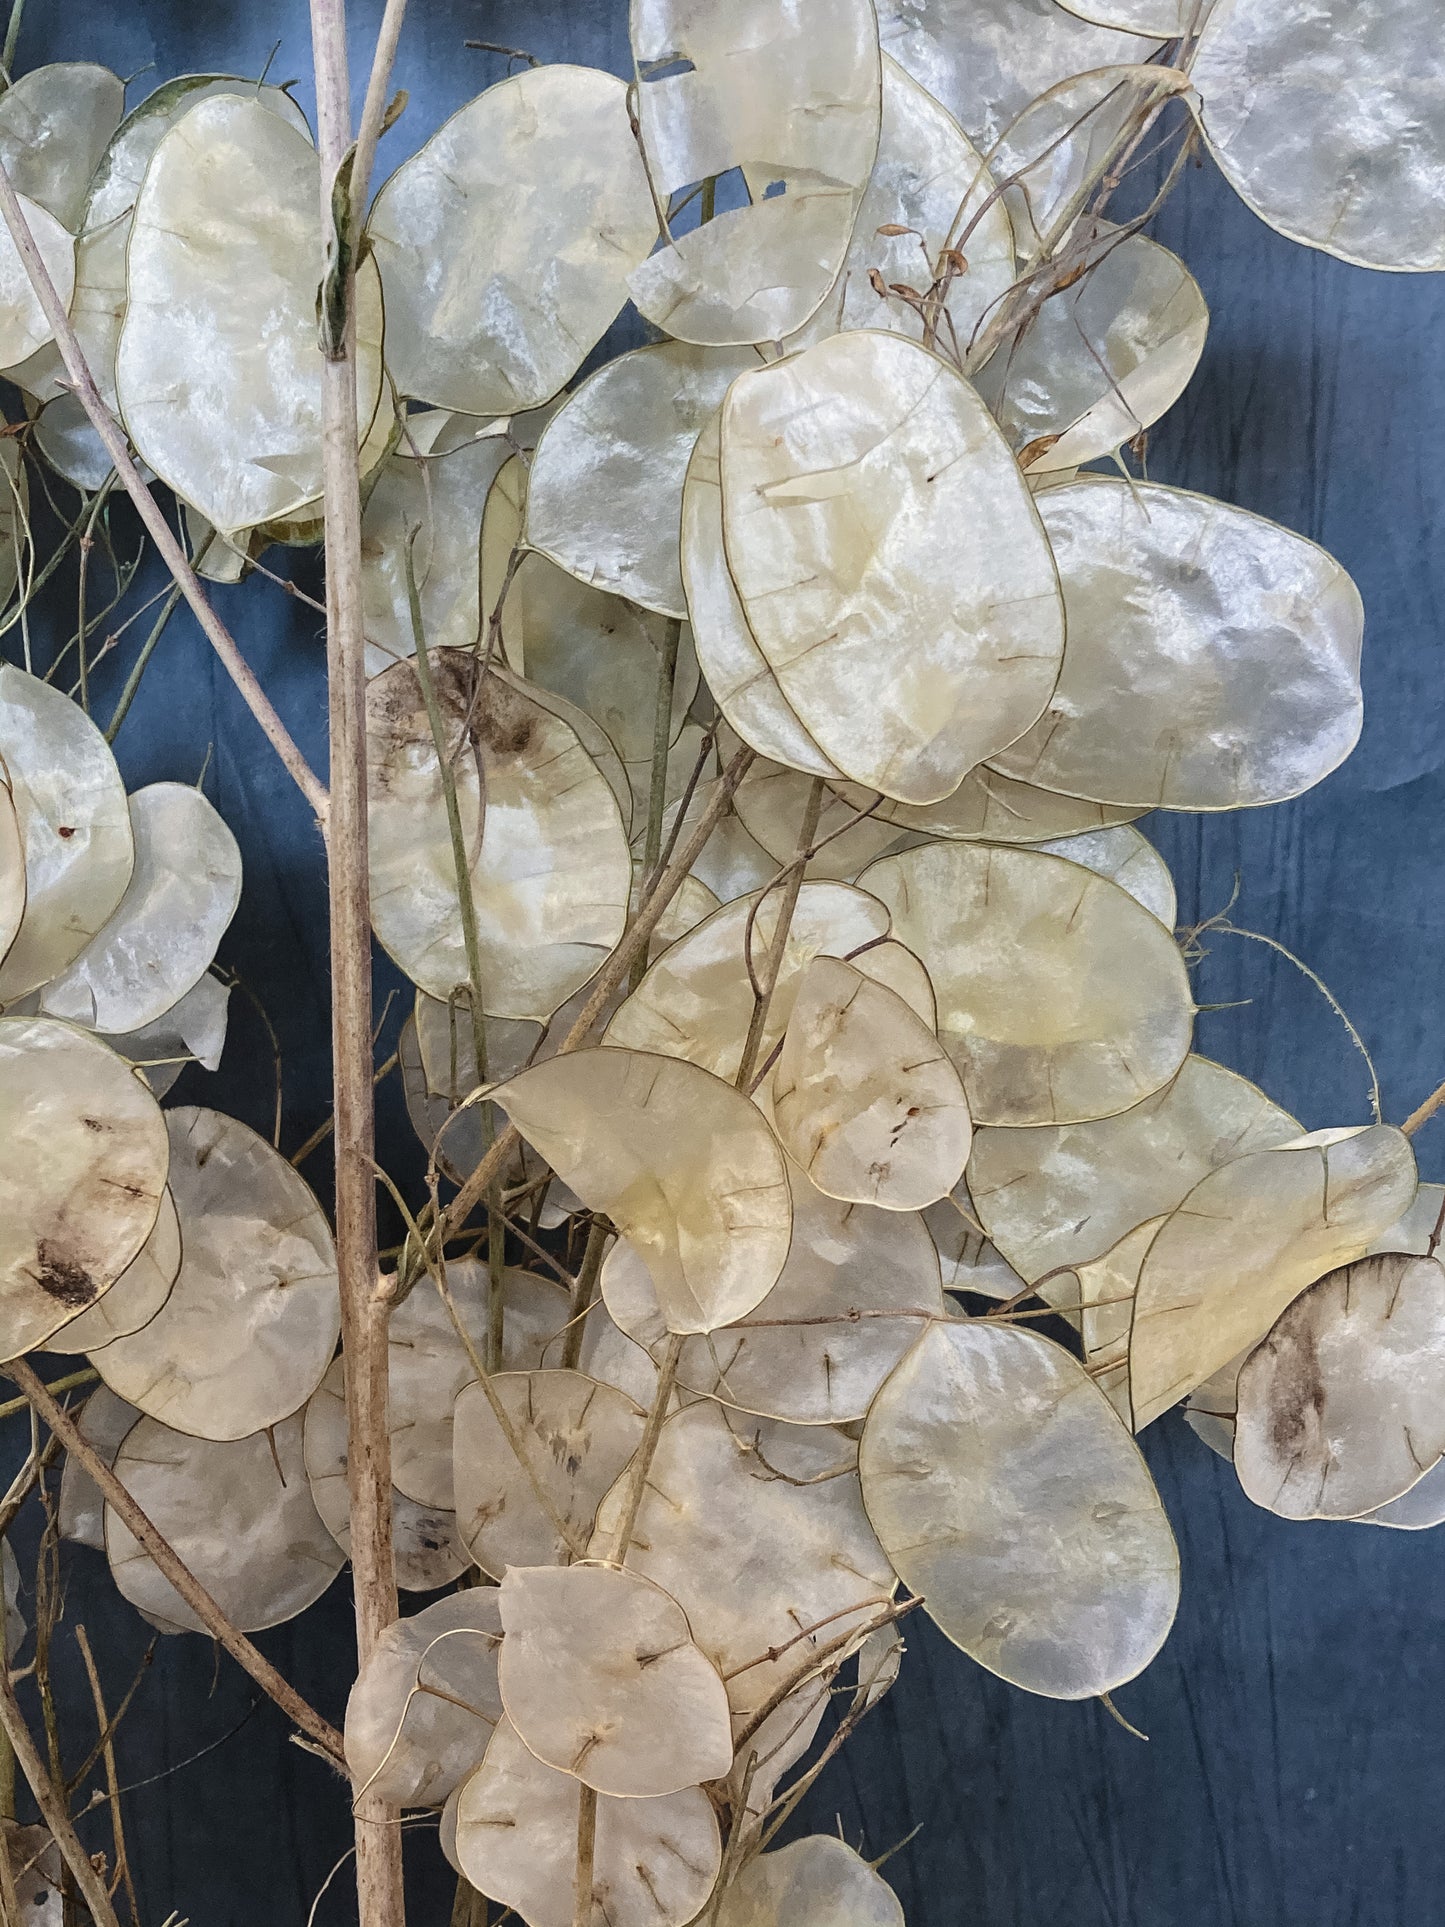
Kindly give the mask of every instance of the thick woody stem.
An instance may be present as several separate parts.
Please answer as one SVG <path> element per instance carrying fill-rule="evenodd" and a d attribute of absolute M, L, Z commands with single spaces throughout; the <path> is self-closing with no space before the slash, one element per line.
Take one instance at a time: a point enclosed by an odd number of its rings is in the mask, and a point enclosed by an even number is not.
<path fill-rule="evenodd" d="M 43 1819 L 89 1911 L 95 1927 L 120 1927 L 105 1885 L 76 1834 L 64 1802 L 52 1784 L 24 1719 L 4 1668 L 0 1666 L 0 1723 L 4 1728 Z M 8 1854 L 8 1841 L 0 1842 L 0 1850 Z"/>
<path fill-rule="evenodd" d="M 5 166 L 0 163 L 0 212 L 54 335 L 74 391 L 101 440 L 146 529 L 220 661 L 273 748 L 314 811 L 324 833 L 328 823 L 327 789 L 311 770 L 228 630 L 216 615 L 171 528 L 133 463 L 123 434 L 99 395 L 67 313 L 35 243 Z"/>
<path fill-rule="evenodd" d="M 319 231 L 335 248 L 343 274 L 344 332 L 323 363 L 323 436 L 331 813 L 328 844 L 337 1241 L 349 1444 L 350 1540 L 359 1663 L 364 1666 L 397 1613 L 392 1541 L 386 1309 L 376 1292 L 379 1269 L 376 1220 L 370 928 L 366 799 L 365 643 L 361 594 L 361 521 L 354 302 L 354 234 L 334 235 L 333 186 L 352 139 L 345 0 L 310 0 L 322 183 Z M 405 1927 L 400 1829 L 396 1810 L 358 1786 L 354 1803 L 359 1927 Z M 364 201 L 366 182 L 352 179 L 353 196 Z"/>
<path fill-rule="evenodd" d="M 18 1358 L 4 1365 L 4 1372 L 25 1392 L 27 1399 L 64 1448 L 94 1480 L 104 1498 L 172 1586 L 210 1632 L 298 1728 L 316 1742 L 331 1760 L 345 1768 L 341 1734 L 310 1706 L 233 1623 L 187 1567 L 113 1471 L 52 1396 L 29 1364 Z"/>

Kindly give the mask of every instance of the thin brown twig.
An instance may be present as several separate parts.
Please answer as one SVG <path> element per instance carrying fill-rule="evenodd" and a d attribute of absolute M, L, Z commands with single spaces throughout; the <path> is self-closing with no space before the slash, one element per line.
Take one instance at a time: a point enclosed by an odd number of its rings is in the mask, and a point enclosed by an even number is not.
<path fill-rule="evenodd" d="M 115 1869 L 111 1889 L 113 1894 L 117 1886 L 123 1887 L 132 1922 L 139 1927 L 140 1914 L 129 1863 L 120 1800 L 112 1727 L 107 1714 L 101 1681 L 84 1624 L 76 1624 L 75 1635 L 90 1686 L 101 1742 L 111 1826 Z"/>
<path fill-rule="evenodd" d="M 64 1802 L 53 1787 L 21 1711 L 5 1669 L 0 1666 L 0 1719 L 43 1819 L 90 1913 L 95 1927 L 120 1927 L 105 1885 L 76 1834 Z"/>

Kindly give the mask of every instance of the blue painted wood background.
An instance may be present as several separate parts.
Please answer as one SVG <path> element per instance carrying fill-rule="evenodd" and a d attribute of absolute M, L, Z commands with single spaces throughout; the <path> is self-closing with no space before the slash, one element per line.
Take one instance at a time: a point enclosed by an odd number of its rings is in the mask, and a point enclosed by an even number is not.
<path fill-rule="evenodd" d="M 914 1927 L 1431 1927 L 1445 1920 L 1445 1536 L 1278 1522 L 1246 1502 L 1229 1471 L 1171 1416 L 1145 1438 L 1184 1556 L 1184 1607 L 1161 1659 L 1118 1700 L 1150 1742 L 1135 1741 L 1096 1707 L 1039 1702 L 1003 1687 L 914 1621 L 900 1685 L 814 1791 L 806 1817 L 878 1855 L 919 1830 L 886 1867 Z M 1214 318 L 1196 383 L 1152 440 L 1151 472 L 1267 514 L 1327 545 L 1356 576 L 1367 606 L 1365 738 L 1350 764 L 1298 804 L 1223 818 L 1155 818 L 1147 827 L 1174 868 L 1186 922 L 1221 909 L 1239 877 L 1236 918 L 1308 957 L 1354 1017 L 1379 1065 L 1387 1117 L 1399 1121 L 1445 1073 L 1445 697 L 1440 625 L 1445 459 L 1445 279 L 1367 273 L 1288 245 L 1248 215 L 1207 163 L 1191 173 L 1155 229 L 1202 281 Z M 198 1927 L 305 1927 L 314 1895 L 349 1840 L 346 1794 L 324 1765 L 298 1751 L 240 1673 L 192 1637 L 162 1641 L 118 1748 L 147 1927 L 175 1909 Z M 195 776 L 213 743 L 208 787 L 245 850 L 246 892 L 223 951 L 269 1010 L 284 1044 L 288 1145 L 328 1112 L 324 872 L 304 809 L 183 611 L 174 621 L 117 748 L 129 784 Z M 258 72 L 278 39 L 273 80 L 309 72 L 305 0 L 29 0 L 20 64 L 93 57 L 149 86 L 180 71 Z M 1365 1121 L 1368 1091 L 1361 1061 L 1315 990 L 1261 947 L 1220 936 L 1200 974 L 1200 1001 L 1247 1004 L 1200 1018 L 1199 1046 L 1256 1079 L 1312 1127 Z M 382 150 L 383 173 L 504 66 L 462 44 L 476 37 L 624 71 L 626 0 L 414 0 L 396 76 L 411 104 Z M 219 600 L 291 726 L 315 759 L 324 756 L 322 653 L 315 617 L 259 580 Z M 304 1620 L 261 1641 L 302 1690 L 339 1720 L 353 1661 L 344 1581 Z M 68 1608 L 98 1638 L 114 1695 L 146 1648 L 148 1632 L 113 1592 L 98 1554 L 73 1552 Z M 225 1068 L 214 1080 L 190 1072 L 176 1095 L 269 1122 L 270 1056 L 258 1019 L 237 999 Z M 445 1927 L 452 1882 L 423 1826 L 408 1848 L 419 1927 Z M 413 1155 L 394 1091 L 382 1100 L 383 1155 L 403 1170 Z M 88 1702 L 63 1633 L 63 1690 L 71 1732 L 87 1733 Z M 356 67 L 361 79 L 380 0 L 353 0 Z M 1445 1120 L 1418 1141 L 1425 1176 L 1445 1177 Z M 317 1927 L 355 1919 L 340 1878 L 317 1907 Z"/>

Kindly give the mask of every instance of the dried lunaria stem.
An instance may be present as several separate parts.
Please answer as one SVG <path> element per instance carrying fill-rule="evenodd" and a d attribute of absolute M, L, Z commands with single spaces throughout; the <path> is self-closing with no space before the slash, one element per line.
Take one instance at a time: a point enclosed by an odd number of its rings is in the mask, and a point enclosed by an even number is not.
<path fill-rule="evenodd" d="M 1 96 L 0 368 L 26 396 L 26 420 L 0 442 L 0 939 L 0 1318 L 21 1400 L 46 1426 L 0 1504 L 8 1640 L 29 1637 L 7 1530 L 37 1495 L 46 1513 L 32 1661 L 48 1764 L 6 1686 L 0 1720 L 70 1885 L 100 1923 L 115 1916 L 57 1793 L 67 1756 L 104 1769 L 118 1888 L 129 1885 L 113 1734 L 94 1657 L 80 1633 L 100 1737 L 66 1743 L 50 1658 L 71 1543 L 103 1551 L 121 1595 L 166 1630 L 210 1632 L 351 1784 L 361 1927 L 402 1927 L 401 1808 L 436 1818 L 467 1927 L 495 1903 L 533 1927 L 746 1927 L 827 1908 L 842 1927 L 902 1918 L 876 1863 L 822 1836 L 775 1848 L 775 1833 L 896 1677 L 910 1612 L 1021 1691 L 1113 1704 L 1168 1636 L 1181 1583 L 1173 1531 L 1132 1435 L 1176 1407 L 1273 1513 L 1417 1530 L 1445 1522 L 1443 1188 L 1420 1184 L 1410 1139 L 1443 1103 L 1438 1090 L 1398 1129 L 1352 1116 L 1318 1133 L 1192 1045 L 1202 941 L 1227 915 L 1181 929 L 1172 876 L 1135 819 L 1285 803 L 1336 770 L 1361 732 L 1361 597 L 1339 562 L 1295 532 L 1130 469 L 1202 357 L 1209 309 L 1186 265 L 1142 230 L 1202 142 L 1253 209 L 1309 246 L 1396 270 L 1444 268 L 1445 75 L 1416 0 L 1395 0 L 1366 44 L 1334 0 L 1306 28 L 1276 9 L 1122 0 L 1047 19 L 1023 0 L 905 10 L 898 0 L 663 0 L 631 10 L 633 79 L 527 58 L 441 126 L 372 194 L 406 7 L 387 0 L 353 144 L 343 0 L 311 0 L 319 129 L 264 78 L 161 90 L 127 118 L 121 81 L 85 60 L 7 76 Z M 279 1065 L 274 1143 L 208 1106 L 161 1104 L 182 1065 L 220 1063 L 234 973 L 216 961 L 241 895 L 241 853 L 189 767 L 129 794 L 111 747 L 183 598 L 327 832 L 334 1116 L 287 1161 Z M 266 546 L 325 541 L 330 793 L 311 772 L 200 585 L 273 572 Z M 351 1560 L 360 1664 L 341 1736 L 277 1674 L 250 1636 L 304 1612 Z M 374 1085 L 394 1066 L 427 1164 L 424 1194 L 375 1138 Z M 123 486 L 174 579 L 154 620 L 111 514 Z M 382 1071 L 370 997 L 373 936 L 416 991 Z M 579 375 L 629 301 L 661 338 Z M 334 1221 L 294 1168 L 335 1131 Z M 1114 197 L 1153 158 L 1159 191 L 1123 222 Z M 375 1184 L 406 1226 L 382 1271 Z M 79 607 L 42 618 L 77 549 Z M 58 509 L 53 541 L 31 523 L 33 486 Z M 719 213 L 734 175 L 771 191 Z M 813 1742 L 839 1690 L 852 1696 L 827 1745 Z"/>

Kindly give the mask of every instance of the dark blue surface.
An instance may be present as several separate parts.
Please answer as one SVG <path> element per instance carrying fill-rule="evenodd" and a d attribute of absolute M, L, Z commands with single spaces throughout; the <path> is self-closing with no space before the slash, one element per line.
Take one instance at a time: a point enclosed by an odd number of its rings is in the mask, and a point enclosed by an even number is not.
<path fill-rule="evenodd" d="M 810 1824 L 842 1827 L 874 1857 L 922 1828 L 886 1867 L 914 1927 L 1425 1927 L 1445 1922 L 1445 1536 L 1282 1523 L 1252 1508 L 1224 1467 L 1172 1416 L 1145 1437 L 1184 1555 L 1184 1607 L 1162 1658 L 1118 1702 L 1150 1742 L 1135 1741 L 1096 1707 L 1040 1703 L 1002 1687 L 914 1621 L 901 1683 L 809 1799 Z M 1445 672 L 1439 629 L 1445 430 L 1445 280 L 1360 272 L 1287 244 L 1255 222 L 1208 167 L 1191 172 L 1155 232 L 1184 255 L 1209 296 L 1214 326 L 1194 388 L 1152 439 L 1150 472 L 1268 514 L 1326 544 L 1356 576 L 1367 604 L 1365 739 L 1347 767 L 1298 804 L 1231 817 L 1154 819 L 1148 828 L 1175 870 L 1184 921 L 1221 910 L 1240 877 L 1235 918 L 1307 957 L 1351 1013 L 1379 1064 L 1386 1116 L 1398 1122 L 1444 1074 Z M 177 617 L 117 747 L 129 783 L 194 775 L 214 742 L 210 790 L 245 849 L 246 893 L 224 952 L 267 1006 L 284 1044 L 289 1145 L 328 1110 L 325 926 L 320 853 L 304 809 L 184 614 Z M 197 1927 L 304 1927 L 313 1896 L 349 1838 L 345 1792 L 263 1706 L 228 1744 L 126 1803 L 148 1924 L 175 1908 Z M 1364 1066 L 1318 992 L 1260 946 L 1218 935 L 1200 975 L 1200 1001 L 1249 1004 L 1200 1018 L 1199 1046 L 1255 1078 L 1313 1127 L 1366 1120 Z M 93 57 L 152 81 L 199 67 L 257 72 L 279 36 L 273 79 L 310 70 L 304 4 L 259 7 L 222 0 L 31 0 L 21 62 Z M 383 149 L 384 172 L 505 64 L 461 45 L 477 37 L 624 70 L 624 0 L 414 0 L 397 74 L 412 104 Z M 197 1638 L 163 1641 L 118 1745 L 124 1782 L 156 1774 L 231 1731 L 253 1700 L 248 1682 Z M 283 712 L 312 755 L 321 756 L 324 698 L 317 618 L 258 581 L 218 599 Z M 352 1660 L 345 1584 L 303 1621 L 261 1641 L 303 1690 L 339 1718 Z M 258 1019 L 237 1004 L 223 1073 L 189 1077 L 180 1094 L 268 1123 L 270 1056 Z M 114 1595 L 98 1555 L 75 1553 L 68 1611 L 100 1638 L 113 1694 L 148 1641 L 145 1629 Z M 418 1828 L 416 1927 L 445 1927 L 451 1880 Z M 382 1105 L 383 1155 L 402 1167 L 413 1156 L 393 1092 Z M 1445 1176 L 1445 1122 L 1419 1139 L 1424 1175 Z M 354 1919 L 340 1879 L 317 1909 L 318 1927 Z M 380 4 L 353 2 L 357 50 L 367 44 Z M 67 1675 L 70 1730 L 87 1732 L 88 1702 Z M 299 580 L 315 589 L 314 564 L 296 557 Z"/>

